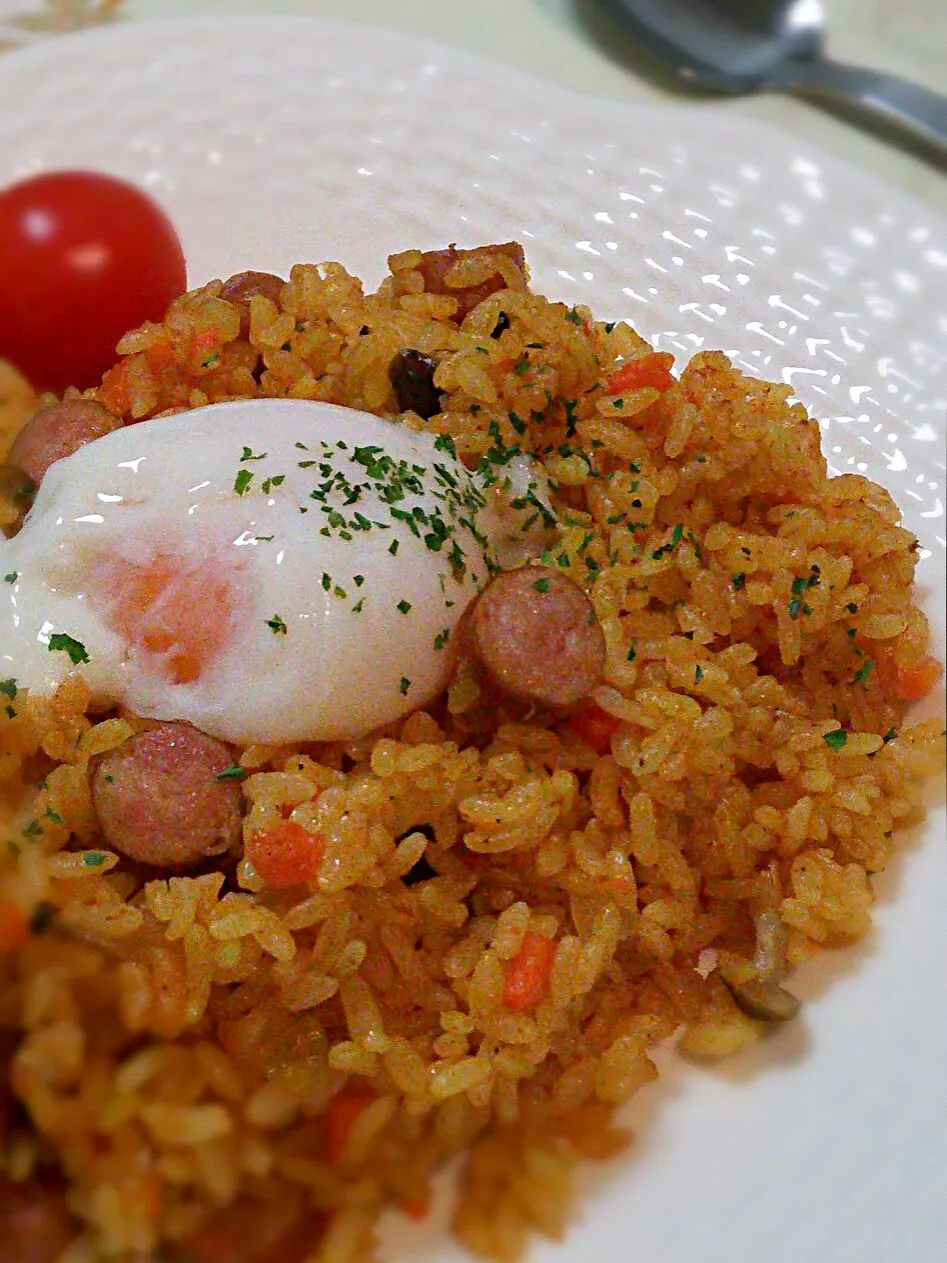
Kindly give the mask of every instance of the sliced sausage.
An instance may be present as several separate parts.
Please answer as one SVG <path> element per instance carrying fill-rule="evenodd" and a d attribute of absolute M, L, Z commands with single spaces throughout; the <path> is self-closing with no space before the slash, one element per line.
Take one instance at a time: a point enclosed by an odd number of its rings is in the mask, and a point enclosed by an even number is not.
<path fill-rule="evenodd" d="M 491 684 L 503 693 L 518 700 L 554 708 L 571 707 L 589 693 L 603 672 L 606 641 L 590 600 L 576 583 L 556 570 L 528 565 L 496 576 L 475 601 L 468 616 L 466 643 Z"/>
<path fill-rule="evenodd" d="M 244 1201 L 229 1208 L 209 1227 L 200 1232 L 194 1240 L 171 1247 L 165 1247 L 163 1254 L 168 1263 L 301 1263 L 312 1256 L 325 1230 L 325 1216 L 318 1212 L 304 1211 L 301 1216 L 297 1215 L 291 1203 L 284 1209 L 274 1205 Z"/>
<path fill-rule="evenodd" d="M 271 273 L 250 270 L 233 275 L 224 282 L 219 297 L 240 307 L 241 333 L 245 337 L 249 330 L 250 319 L 249 312 L 249 300 L 255 296 L 264 296 L 279 307 L 281 294 L 286 282 L 283 278 Z"/>
<path fill-rule="evenodd" d="M 241 829 L 241 795 L 238 781 L 220 776 L 233 764 L 227 746 L 184 723 L 169 722 L 138 734 L 100 760 L 92 778 L 93 798 L 100 826 L 107 845 L 129 858 L 151 866 L 172 869 L 186 868 L 231 849 L 239 840 Z"/>
<path fill-rule="evenodd" d="M 459 250 L 452 245 L 446 249 L 423 253 L 418 269 L 424 279 L 426 292 L 454 297 L 459 304 L 455 319 L 459 324 L 472 309 L 490 295 L 508 286 L 500 272 L 477 285 L 459 288 L 450 286 L 445 281 L 446 274 L 458 262 L 464 259 L 494 253 L 500 253 L 512 261 L 520 271 L 525 271 L 525 258 L 523 248 L 518 242 L 511 242 L 484 246 L 468 250 Z"/>
<path fill-rule="evenodd" d="M 120 427 L 121 420 L 99 403 L 79 398 L 54 403 L 38 411 L 26 424 L 14 440 L 8 456 L 9 463 L 23 470 L 35 486 L 39 485 L 51 465 L 89 443 Z"/>
<path fill-rule="evenodd" d="M 37 1178 L 17 1184 L 0 1174 L 0 1263 L 58 1263 L 77 1234 L 77 1225 L 68 1210 L 62 1190 L 56 1183 Z"/>

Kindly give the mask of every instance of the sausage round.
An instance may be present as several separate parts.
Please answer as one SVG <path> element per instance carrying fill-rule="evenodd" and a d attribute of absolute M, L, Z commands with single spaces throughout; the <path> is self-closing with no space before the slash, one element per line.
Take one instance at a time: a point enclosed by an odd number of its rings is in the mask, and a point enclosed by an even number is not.
<path fill-rule="evenodd" d="M 467 645 L 491 684 L 501 692 L 520 701 L 558 709 L 574 705 L 589 693 L 602 674 L 605 658 L 605 638 L 590 601 L 579 585 L 560 572 L 528 565 L 496 576 L 473 603 L 467 623 Z"/>
<path fill-rule="evenodd" d="M 472 309 L 490 295 L 506 287 L 506 282 L 499 272 L 477 285 L 458 288 L 447 286 L 444 279 L 446 274 L 455 263 L 462 259 L 490 253 L 499 253 L 505 255 L 521 270 L 525 270 L 525 258 L 522 246 L 517 241 L 479 247 L 469 250 L 459 250 L 452 246 L 442 250 L 424 252 L 417 268 L 424 279 L 426 292 L 454 297 L 459 305 L 454 318 L 459 325 Z"/>
<path fill-rule="evenodd" d="M 248 1200 L 233 1205 L 208 1227 L 214 1263 L 301 1263 L 312 1256 L 325 1231 L 325 1216 L 318 1212 L 304 1211 L 301 1216 L 297 1215 L 292 1202 L 279 1208 Z M 210 1255 L 200 1240 L 195 1244 L 184 1243 L 164 1250 L 169 1263 L 208 1263 Z"/>
<path fill-rule="evenodd" d="M 250 270 L 233 275 L 225 281 L 219 295 L 220 298 L 240 307 L 241 333 L 245 337 L 249 330 L 249 303 L 252 296 L 263 295 L 279 307 L 282 290 L 286 283 L 284 279 L 274 274 Z"/>
<path fill-rule="evenodd" d="M 77 1234 L 77 1226 L 68 1209 L 62 1191 L 53 1184 L 37 1178 L 24 1183 L 15 1183 L 0 1174 L 0 1263 L 57 1263 Z"/>
<path fill-rule="evenodd" d="M 106 844 L 128 858 L 155 867 L 180 870 L 227 851 L 238 842 L 241 830 L 241 795 L 238 781 L 219 778 L 232 762 L 227 746 L 184 723 L 168 722 L 138 734 L 100 760 L 92 778 L 93 801 Z"/>
<path fill-rule="evenodd" d="M 35 486 L 39 486 L 49 466 L 120 426 L 121 420 L 99 403 L 79 398 L 55 403 L 40 410 L 29 420 L 14 440 L 8 455 L 9 463 L 22 469 Z"/>

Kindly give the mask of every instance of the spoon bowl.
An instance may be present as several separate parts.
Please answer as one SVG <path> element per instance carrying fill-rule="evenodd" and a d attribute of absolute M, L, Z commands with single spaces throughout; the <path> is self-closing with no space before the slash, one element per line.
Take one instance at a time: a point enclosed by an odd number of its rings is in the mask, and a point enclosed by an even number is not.
<path fill-rule="evenodd" d="M 826 22 L 821 0 L 598 0 L 641 49 L 668 68 L 682 85 L 724 93 L 741 94 L 764 91 L 789 91 L 857 108 L 861 113 L 879 117 L 911 137 L 939 167 L 947 164 L 947 96 L 888 74 L 844 65 L 826 57 L 822 51 Z"/>
<path fill-rule="evenodd" d="M 825 25 L 824 12 L 818 0 L 784 0 L 773 4 L 758 0 L 606 0 L 606 6 L 629 28 L 646 51 L 675 68 L 680 77 L 715 91 L 742 93 L 757 90 L 787 58 L 804 59 L 820 55 Z"/>

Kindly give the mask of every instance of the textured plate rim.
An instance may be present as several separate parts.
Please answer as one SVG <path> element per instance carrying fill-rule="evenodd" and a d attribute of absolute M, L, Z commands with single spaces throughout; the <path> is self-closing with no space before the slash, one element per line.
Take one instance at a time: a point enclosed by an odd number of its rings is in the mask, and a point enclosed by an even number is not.
<path fill-rule="evenodd" d="M 81 54 L 82 46 L 144 40 L 177 29 L 194 37 L 200 31 L 279 29 L 290 35 L 295 29 L 309 36 L 320 31 L 349 39 L 362 31 L 413 52 L 448 61 L 480 77 L 516 83 L 536 96 L 554 94 L 588 111 L 647 120 L 652 117 L 681 119 L 682 124 L 727 137 L 739 132 L 758 144 L 791 144 L 798 154 L 833 168 L 861 186 L 864 196 L 881 205 L 893 201 L 947 234 L 947 218 L 913 194 L 784 128 L 741 115 L 718 112 L 710 102 L 704 105 L 617 100 L 546 80 L 540 75 L 434 39 L 387 28 L 375 22 L 359 22 L 301 14 L 260 13 L 213 13 L 130 19 L 82 30 L 63 32 L 6 51 L 0 61 L 0 91 L 18 70 L 40 69 L 46 60 L 58 60 L 64 45 Z"/>

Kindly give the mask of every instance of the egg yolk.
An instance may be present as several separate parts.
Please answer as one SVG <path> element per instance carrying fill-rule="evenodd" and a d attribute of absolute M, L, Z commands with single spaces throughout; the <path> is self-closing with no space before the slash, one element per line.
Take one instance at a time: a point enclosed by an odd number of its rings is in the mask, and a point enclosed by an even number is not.
<path fill-rule="evenodd" d="M 99 605 L 104 618 L 132 649 L 154 656 L 156 672 L 173 684 L 192 684 L 231 643 L 237 599 L 232 576 L 228 574 L 226 564 L 219 558 L 193 559 L 169 553 L 159 553 L 145 565 L 122 558 L 110 558 L 107 564 L 108 581 L 101 593 L 89 592 L 93 605 Z"/>

